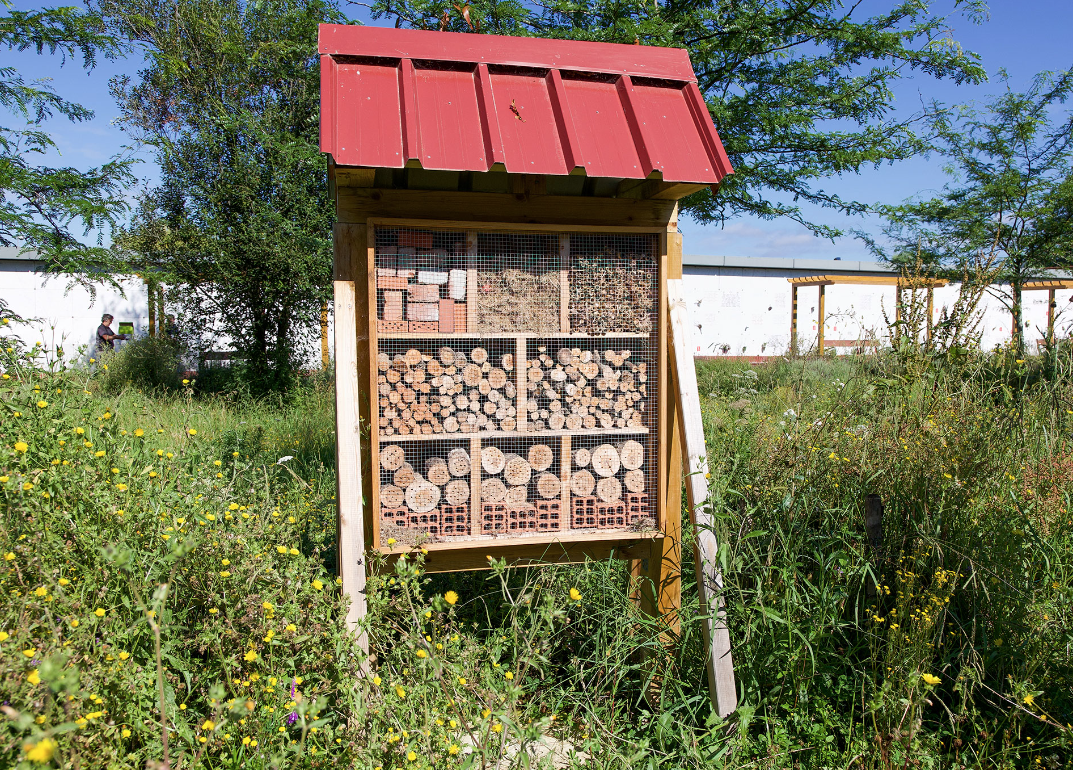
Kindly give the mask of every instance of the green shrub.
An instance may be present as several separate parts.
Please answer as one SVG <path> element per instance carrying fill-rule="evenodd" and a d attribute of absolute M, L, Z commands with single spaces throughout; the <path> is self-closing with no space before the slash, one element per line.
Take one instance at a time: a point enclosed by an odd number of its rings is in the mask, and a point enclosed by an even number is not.
<path fill-rule="evenodd" d="M 115 353 L 107 351 L 102 354 L 97 382 L 104 392 L 114 394 L 128 388 L 149 392 L 156 391 L 177 390 L 182 386 L 183 372 L 180 342 L 167 337 L 153 337 L 145 336 L 123 343 Z"/>

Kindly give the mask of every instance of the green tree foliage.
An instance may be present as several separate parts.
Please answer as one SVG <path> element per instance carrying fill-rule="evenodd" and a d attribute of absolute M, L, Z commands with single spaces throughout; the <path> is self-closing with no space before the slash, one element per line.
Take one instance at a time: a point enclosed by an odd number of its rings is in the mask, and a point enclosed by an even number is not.
<path fill-rule="evenodd" d="M 1060 113 L 1058 107 L 1073 94 L 1073 71 L 1057 74 L 1043 73 L 1035 77 L 1028 91 L 1017 92 L 1009 88 L 1009 77 L 1002 73 L 1006 91 L 980 108 L 963 106 L 951 111 L 936 103 L 929 112 L 938 150 L 948 158 L 947 170 L 953 179 L 938 196 L 879 208 L 890 223 L 884 230 L 894 247 L 885 249 L 872 244 L 878 254 L 900 265 L 916 261 L 937 274 L 958 279 L 966 275 L 986 275 L 989 282 L 999 282 L 992 292 L 1012 313 L 1015 345 L 1023 349 L 1022 285 L 1042 275 L 1048 268 L 1068 267 L 1073 260 L 1073 112 Z"/>
<path fill-rule="evenodd" d="M 7 111 L 11 125 L 0 127 L 0 241 L 1 245 L 24 247 L 44 255 L 49 269 L 79 275 L 93 273 L 95 278 L 105 277 L 111 253 L 101 243 L 104 231 L 114 225 L 127 208 L 122 192 L 131 180 L 129 160 L 118 159 L 84 172 L 71 167 L 54 168 L 37 162 L 57 146 L 41 125 L 56 114 L 77 123 L 92 119 L 94 112 L 57 94 L 45 81 L 27 81 L 15 66 L 0 69 L 0 107 Z M 122 50 L 114 37 L 108 35 L 99 16 L 68 7 L 12 12 L 0 16 L 0 45 L 12 51 L 63 56 L 63 61 L 79 58 L 87 71 L 95 67 L 97 54 L 112 58 Z M 78 239 L 96 231 L 97 245 L 87 245 Z"/>
<path fill-rule="evenodd" d="M 199 0 L 159 3 L 152 0 L 104 0 L 97 7 L 116 29 L 146 51 L 148 64 L 136 79 L 115 79 L 112 89 L 123 111 L 125 129 L 155 147 L 163 181 L 145 197 L 131 228 L 117 240 L 136 263 L 173 287 L 168 300 L 182 308 L 188 327 L 215 319 L 236 350 L 246 358 L 250 381 L 267 390 L 285 386 L 298 363 L 304 340 L 313 341 L 321 303 L 330 292 L 332 211 L 318 141 L 319 96 L 318 23 L 341 20 L 333 4 L 319 0 L 272 0 L 246 3 Z"/>
<path fill-rule="evenodd" d="M 893 115 L 892 86 L 913 71 L 959 83 L 977 83 L 986 77 L 975 55 L 964 52 L 949 36 L 950 16 L 960 14 L 979 21 L 987 7 L 977 0 L 930 1 L 904 0 L 866 17 L 858 2 L 845 4 L 831 0 L 656 0 L 547 0 L 535 4 L 509 0 L 477 0 L 461 7 L 450 0 L 373 0 L 373 16 L 395 20 L 395 26 L 679 47 L 688 48 L 703 94 L 737 173 L 725 180 L 717 197 L 706 191 L 687 198 L 685 209 L 702 221 L 723 222 L 742 213 L 765 218 L 790 217 L 822 235 L 835 236 L 839 230 L 812 222 L 798 204 L 803 202 L 852 214 L 864 212 L 869 206 L 816 187 L 818 181 L 913 156 L 924 147 L 912 120 Z"/>

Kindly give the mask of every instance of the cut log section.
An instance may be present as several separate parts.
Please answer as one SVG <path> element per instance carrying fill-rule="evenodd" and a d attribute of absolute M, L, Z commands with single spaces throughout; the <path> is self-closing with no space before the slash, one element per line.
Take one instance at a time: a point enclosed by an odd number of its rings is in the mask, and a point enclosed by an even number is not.
<path fill-rule="evenodd" d="M 596 484 L 596 494 L 599 499 L 604 502 L 615 502 L 622 499 L 622 486 L 618 479 L 612 476 L 612 477 L 601 478 Z"/>
<path fill-rule="evenodd" d="M 527 501 L 528 487 L 524 485 L 520 486 L 516 486 L 508 487 L 505 499 L 506 502 L 510 504 L 523 504 Z"/>
<path fill-rule="evenodd" d="M 644 471 L 637 469 L 627 471 L 624 475 L 623 483 L 627 490 L 632 493 L 643 493 L 645 490 L 645 480 Z"/>
<path fill-rule="evenodd" d="M 472 349 L 470 356 L 470 360 L 477 365 L 483 365 L 488 359 L 488 354 L 486 349 L 482 347 L 476 347 Z"/>
<path fill-rule="evenodd" d="M 644 446 L 639 442 L 635 440 L 628 440 L 618 445 L 617 449 L 622 467 L 628 470 L 635 470 L 641 468 L 644 462 L 645 454 Z"/>
<path fill-rule="evenodd" d="M 480 486 L 481 498 L 483 502 L 502 502 L 506 499 L 507 489 L 502 480 L 493 476 L 492 478 L 483 479 Z"/>
<path fill-rule="evenodd" d="M 543 498 L 548 499 L 560 497 L 562 482 L 558 477 L 551 473 L 541 473 L 536 482 L 536 487 L 537 491 Z"/>
<path fill-rule="evenodd" d="M 503 469 L 503 476 L 506 484 L 513 486 L 526 485 L 530 481 L 533 469 L 529 462 L 524 458 L 516 454 L 506 454 Z"/>
<path fill-rule="evenodd" d="M 466 477 L 470 475 L 471 469 L 471 462 L 470 457 L 467 451 L 461 448 L 457 448 L 448 453 L 447 462 L 448 469 L 451 475 L 457 477 Z"/>
<path fill-rule="evenodd" d="M 415 481 L 415 474 L 413 468 L 409 463 L 405 462 L 393 473 L 393 483 L 402 488 L 406 488 Z"/>
<path fill-rule="evenodd" d="M 611 477 L 618 473 L 621 465 L 619 454 L 616 448 L 610 444 L 601 444 L 592 451 L 590 463 L 594 472 L 601 477 Z"/>
<path fill-rule="evenodd" d="M 593 474 L 587 470 L 581 470 L 572 473 L 570 477 L 570 486 L 572 494 L 579 497 L 586 497 L 592 494 L 596 484 Z"/>
<path fill-rule="evenodd" d="M 529 449 L 527 455 L 529 465 L 536 471 L 545 471 L 550 467 L 554 459 L 554 454 L 552 449 L 546 444 L 534 444 Z"/>
<path fill-rule="evenodd" d="M 494 446 L 488 446 L 481 449 L 481 464 L 484 471 L 490 475 L 496 475 L 503 471 L 505 464 L 505 457 L 502 451 Z"/>
<path fill-rule="evenodd" d="M 584 468 L 589 465 L 591 458 L 591 453 L 589 449 L 582 447 L 573 451 L 573 462 L 576 467 Z"/>
<path fill-rule="evenodd" d="M 468 483 L 461 479 L 453 479 L 447 483 L 444 492 L 444 497 L 447 504 L 454 506 L 459 506 L 467 503 L 470 499 L 470 488 Z"/>
<path fill-rule="evenodd" d="M 402 466 L 405 461 L 405 454 L 403 448 L 396 444 L 389 444 L 380 448 L 379 457 L 381 468 L 386 471 L 392 472 L 397 470 Z"/>
<path fill-rule="evenodd" d="M 416 513 L 425 513 L 431 511 L 439 503 L 441 495 L 440 488 L 416 475 L 414 481 L 405 489 L 405 500 L 408 507 Z"/>
<path fill-rule="evenodd" d="M 381 486 L 380 493 L 380 503 L 382 507 L 394 509 L 401 508 L 404 503 L 404 490 L 392 484 Z"/>
<path fill-rule="evenodd" d="M 446 462 L 443 458 L 437 457 L 433 457 L 426 461 L 426 479 L 437 486 L 442 486 L 448 483 L 452 477 Z"/>

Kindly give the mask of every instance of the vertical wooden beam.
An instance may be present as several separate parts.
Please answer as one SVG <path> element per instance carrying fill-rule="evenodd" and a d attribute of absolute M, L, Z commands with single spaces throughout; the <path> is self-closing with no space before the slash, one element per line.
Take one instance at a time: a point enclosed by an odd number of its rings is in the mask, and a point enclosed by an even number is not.
<path fill-rule="evenodd" d="M 516 431 L 521 432 L 526 432 L 527 428 L 526 424 L 527 418 L 526 404 L 527 400 L 527 339 L 523 336 L 517 336 L 515 340 L 515 352 L 516 398 Z"/>
<path fill-rule="evenodd" d="M 681 445 L 686 461 L 686 498 L 696 536 L 696 567 L 701 610 L 709 616 L 704 625 L 706 647 L 709 652 L 707 663 L 710 693 L 716 713 L 725 717 L 737 708 L 737 697 L 729 633 L 722 601 L 723 580 L 717 566 L 718 546 L 708 496 L 708 466 L 696 374 L 690 350 L 691 338 L 681 279 L 667 281 L 672 345 L 676 362 L 673 373 L 682 419 Z"/>
<path fill-rule="evenodd" d="M 368 462 L 361 470 L 368 505 L 374 515 L 366 516 L 365 529 L 368 547 L 378 548 L 382 545 L 380 541 L 379 424 L 378 388 L 377 378 L 378 372 L 373 359 L 373 351 L 378 350 L 377 313 L 377 294 L 375 242 L 375 228 L 363 226 L 362 233 L 365 248 L 356 264 L 355 283 L 359 308 L 357 321 L 359 382 L 367 383 L 359 409 L 359 416 L 369 428 Z"/>
<path fill-rule="evenodd" d="M 825 318 L 825 285 L 820 284 L 818 288 L 818 350 L 821 357 L 824 355 L 825 338 L 824 328 Z"/>
<path fill-rule="evenodd" d="M 481 460 L 480 456 L 481 450 L 481 441 L 478 435 L 470 438 L 471 475 L 470 480 L 471 503 L 470 536 L 475 537 L 481 534 L 482 521 L 480 504 L 481 500 Z"/>
<path fill-rule="evenodd" d="M 931 343 L 933 332 L 933 300 L 934 290 L 930 285 L 927 289 L 926 312 L 927 316 L 926 335 L 926 340 L 929 345 Z"/>
<path fill-rule="evenodd" d="M 570 236 L 562 233 L 559 237 L 560 253 L 560 332 L 565 334 L 570 332 L 569 304 L 570 292 L 569 280 L 570 266 Z"/>
<path fill-rule="evenodd" d="M 321 305 L 320 323 L 321 335 L 321 347 L 322 369 L 327 370 L 330 364 L 328 337 L 328 304 L 325 299 Z"/>
<path fill-rule="evenodd" d="M 792 356 L 797 355 L 798 349 L 798 287 L 794 283 L 791 287 L 791 315 L 790 338 L 790 353 Z"/>
<path fill-rule="evenodd" d="M 351 597 L 346 619 L 349 630 L 355 631 L 367 610 L 366 595 L 365 530 L 360 471 L 361 454 L 360 441 L 357 318 L 366 309 L 359 306 L 355 279 L 359 273 L 357 261 L 364 256 L 365 225 L 335 224 L 334 229 L 334 277 L 333 286 L 335 310 L 336 380 L 337 492 L 338 528 L 338 565 L 343 584 L 343 592 Z M 368 637 L 359 631 L 359 646 L 368 654 Z"/>
<path fill-rule="evenodd" d="M 164 291 L 162 285 L 157 284 L 157 336 L 162 337 L 166 335 L 166 315 L 164 299 Z"/>
<path fill-rule="evenodd" d="M 1047 325 L 1047 339 L 1049 347 L 1054 344 L 1054 327 L 1056 303 L 1056 292 L 1053 288 L 1048 290 L 1048 302 Z"/>
<path fill-rule="evenodd" d="M 156 296 L 154 282 L 149 279 L 144 279 L 147 289 L 148 313 L 148 333 L 151 338 L 156 336 Z M 118 330 L 118 323 L 116 327 Z"/>
<path fill-rule="evenodd" d="M 560 496 L 561 514 L 560 529 L 565 530 L 569 528 L 571 519 L 570 510 L 571 499 L 570 484 L 572 437 L 568 434 L 561 436 L 560 451 L 560 470 L 561 492 Z"/>
<path fill-rule="evenodd" d="M 466 231 L 467 265 L 466 296 L 466 334 L 474 334 L 476 330 L 476 299 L 477 291 L 476 286 L 477 280 L 476 259 L 478 248 L 477 231 Z"/>

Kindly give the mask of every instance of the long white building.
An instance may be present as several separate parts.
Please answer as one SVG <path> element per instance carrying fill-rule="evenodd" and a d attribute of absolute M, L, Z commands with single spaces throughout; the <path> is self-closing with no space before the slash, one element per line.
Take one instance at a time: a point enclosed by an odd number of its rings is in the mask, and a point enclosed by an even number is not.
<path fill-rule="evenodd" d="M 862 279 L 893 276 L 886 266 L 870 262 L 691 255 L 684 258 L 685 290 L 694 331 L 695 356 L 765 358 L 789 353 L 792 305 L 790 278 L 818 275 L 854 276 Z M 149 300 L 144 282 L 135 278 L 122 280 L 120 291 L 101 285 L 94 291 L 72 285 L 62 276 L 46 276 L 41 272 L 42 262 L 33 255 L 19 255 L 17 248 L 0 249 L 0 296 L 12 311 L 31 322 L 16 331 L 28 344 L 39 342 L 51 349 L 62 346 L 66 357 L 75 358 L 91 348 L 102 313 L 113 314 L 116 324 L 131 323 L 137 335 L 147 332 Z M 888 321 L 894 318 L 895 289 L 891 286 L 835 285 L 825 288 L 825 347 L 842 352 L 856 348 L 861 340 L 889 342 Z M 1005 344 L 1011 338 L 1011 315 L 997 297 L 988 295 L 982 303 L 982 345 L 987 348 Z M 798 290 L 798 347 L 801 352 L 815 350 L 817 335 L 818 288 L 805 286 Z M 1031 347 L 1046 335 L 1048 291 L 1032 291 L 1024 294 L 1025 337 Z M 1073 290 L 1056 290 L 1056 335 L 1069 336 L 1073 322 Z M 936 319 L 957 299 L 958 285 L 934 289 L 934 315 Z M 999 294 L 1005 287 L 995 286 L 992 291 Z"/>

